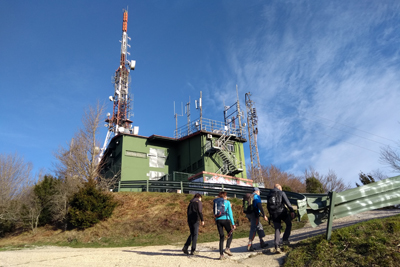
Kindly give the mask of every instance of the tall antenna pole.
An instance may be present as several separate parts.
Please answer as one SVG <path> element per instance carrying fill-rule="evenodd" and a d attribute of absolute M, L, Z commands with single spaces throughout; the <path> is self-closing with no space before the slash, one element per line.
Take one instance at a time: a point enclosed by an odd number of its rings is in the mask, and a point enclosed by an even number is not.
<path fill-rule="evenodd" d="M 242 137 L 243 135 L 242 129 L 242 125 L 241 120 L 242 114 L 240 110 L 240 104 L 238 91 L 238 87 L 236 84 L 237 98 L 237 108 L 238 114 L 237 114 L 239 126 L 239 136 Z"/>
<path fill-rule="evenodd" d="M 175 100 L 174 102 L 174 116 L 176 121 L 176 125 L 175 138 L 178 138 L 179 137 L 178 134 L 179 136 L 178 131 L 178 116 L 183 116 L 183 106 L 181 102 L 181 114 L 177 114 L 175 110 Z"/>
<path fill-rule="evenodd" d="M 257 142 L 258 128 L 258 118 L 256 110 L 253 106 L 254 102 L 250 98 L 250 92 L 245 94 L 245 100 L 247 112 L 247 121 L 249 141 L 250 148 L 251 168 L 251 173 L 252 179 L 256 182 L 262 182 L 262 175 Z"/>
<path fill-rule="evenodd" d="M 202 124 L 202 91 L 200 91 L 199 107 L 200 109 L 200 130 L 201 130 L 203 129 Z"/>
<path fill-rule="evenodd" d="M 188 132 L 188 136 L 191 132 L 190 127 L 190 98 L 189 96 L 189 101 L 186 105 L 187 122 Z"/>
<path fill-rule="evenodd" d="M 130 79 L 129 75 L 130 71 L 135 69 L 136 62 L 134 60 L 128 61 L 126 55 L 130 55 L 126 48 L 131 46 L 127 43 L 130 39 L 127 34 L 128 11 L 124 9 L 123 16 L 121 47 L 121 52 L 119 66 L 116 71 L 113 79 L 114 87 L 114 96 L 110 96 L 109 100 L 113 102 L 113 114 L 108 113 L 105 121 L 107 122 L 106 126 L 108 129 L 106 139 L 100 153 L 99 158 L 101 159 L 108 144 L 112 137 L 117 135 L 131 132 L 130 105 L 131 100 L 129 94 L 129 89 Z"/>

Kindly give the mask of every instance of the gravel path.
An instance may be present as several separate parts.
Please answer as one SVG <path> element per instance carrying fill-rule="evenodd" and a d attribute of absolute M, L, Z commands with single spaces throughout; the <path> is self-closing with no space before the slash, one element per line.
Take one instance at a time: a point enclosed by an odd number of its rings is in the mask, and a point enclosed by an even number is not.
<path fill-rule="evenodd" d="M 0 267 L 11 266 L 38 266 L 99 266 L 103 267 L 114 266 L 161 266 L 165 267 L 174 266 L 199 266 L 203 267 L 210 266 L 279 266 L 284 262 L 285 254 L 273 254 L 269 252 L 269 248 L 249 253 L 246 251 L 248 238 L 233 239 L 231 250 L 234 255 L 223 261 L 218 261 L 218 242 L 202 243 L 197 245 L 201 253 L 196 256 L 187 256 L 182 253 L 181 246 L 163 246 L 141 247 L 109 248 L 82 248 L 78 249 L 65 247 L 38 247 L 34 249 L 27 249 L 12 251 L 6 251 L 0 252 Z M 334 222 L 334 229 L 348 226 L 355 223 L 375 218 L 380 218 L 400 214 L 400 209 L 393 210 L 382 210 L 370 211 L 336 220 Z M 315 235 L 325 233 L 327 224 L 323 224 L 318 227 L 314 228 L 307 226 L 301 229 L 293 231 L 290 240 L 292 244 Z M 269 235 L 265 238 L 268 240 L 269 247 L 273 246 L 273 235 Z M 257 236 L 255 241 L 259 242 Z M 256 247 L 259 243 L 255 243 Z"/>

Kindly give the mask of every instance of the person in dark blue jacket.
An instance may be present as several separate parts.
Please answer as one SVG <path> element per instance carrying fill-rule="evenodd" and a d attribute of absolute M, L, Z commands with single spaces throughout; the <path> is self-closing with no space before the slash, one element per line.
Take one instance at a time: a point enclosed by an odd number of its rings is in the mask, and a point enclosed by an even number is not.
<path fill-rule="evenodd" d="M 252 244 L 256 234 L 257 233 L 259 237 L 260 241 L 260 247 L 263 248 L 267 247 L 269 245 L 262 239 L 266 236 L 264 232 L 263 227 L 260 221 L 260 217 L 262 217 L 267 221 L 269 220 L 268 219 L 264 210 L 262 206 L 260 195 L 260 189 L 258 188 L 254 188 L 253 193 L 253 198 L 254 212 L 246 215 L 251 224 L 250 228 L 249 239 L 247 250 L 250 251 L 254 251 L 255 249 Z"/>
<path fill-rule="evenodd" d="M 227 193 L 223 191 L 221 191 L 218 196 L 219 198 L 223 198 L 224 199 L 225 211 L 225 215 L 216 218 L 216 223 L 220 238 L 219 247 L 220 256 L 220 260 L 222 260 L 226 259 L 224 255 L 224 253 L 230 256 L 234 255 L 230 252 L 230 247 L 233 237 L 233 230 L 237 228 L 236 227 L 233 216 L 232 211 L 232 207 L 230 201 L 227 200 Z M 228 237 L 225 250 L 223 250 L 224 242 L 224 227 L 226 231 L 227 231 Z M 233 229 L 231 227 L 232 224 Z"/>

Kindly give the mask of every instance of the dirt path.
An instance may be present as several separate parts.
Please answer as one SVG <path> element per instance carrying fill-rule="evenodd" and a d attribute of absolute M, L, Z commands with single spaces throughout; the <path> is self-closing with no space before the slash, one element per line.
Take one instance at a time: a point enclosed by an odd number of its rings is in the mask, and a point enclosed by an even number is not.
<path fill-rule="evenodd" d="M 65 247 L 40 247 L 33 249 L 0 252 L 0 267 L 11 266 L 69 266 L 99 266 L 103 267 L 114 266 L 161 266 L 165 267 L 174 266 L 253 266 L 279 266 L 284 262 L 285 254 L 273 254 L 269 252 L 270 247 L 273 246 L 272 235 L 267 236 L 269 248 L 252 252 L 246 252 L 247 238 L 234 239 L 232 243 L 231 250 L 234 255 L 225 261 L 218 261 L 218 242 L 202 243 L 197 245 L 201 253 L 196 256 L 187 256 L 182 253 L 181 246 L 163 246 L 141 247 L 109 248 L 85 248 L 77 249 Z M 344 227 L 359 222 L 375 218 L 380 218 L 400 214 L 400 209 L 394 210 L 386 210 L 370 211 L 340 219 L 334 221 L 334 229 Z M 326 223 L 314 229 L 308 226 L 292 232 L 290 240 L 293 244 L 306 238 L 326 232 Z M 258 238 L 255 244 L 258 246 Z"/>

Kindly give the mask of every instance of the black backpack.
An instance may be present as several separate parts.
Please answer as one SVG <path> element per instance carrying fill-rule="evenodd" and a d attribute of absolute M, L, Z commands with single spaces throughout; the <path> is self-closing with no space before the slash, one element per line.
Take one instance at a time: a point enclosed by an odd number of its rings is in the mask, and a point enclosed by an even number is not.
<path fill-rule="evenodd" d="M 246 193 L 243 198 L 243 213 L 248 214 L 250 214 L 254 212 L 254 207 L 253 203 L 254 199 L 254 194 L 248 193 Z"/>
<path fill-rule="evenodd" d="M 270 215 L 278 215 L 283 212 L 284 208 L 282 202 L 282 192 L 278 190 L 272 190 L 269 194 L 267 198 L 267 208 Z"/>
<path fill-rule="evenodd" d="M 225 202 L 224 198 L 217 198 L 213 200 L 213 211 L 215 218 L 222 217 L 220 216 L 226 215 L 226 211 Z"/>

